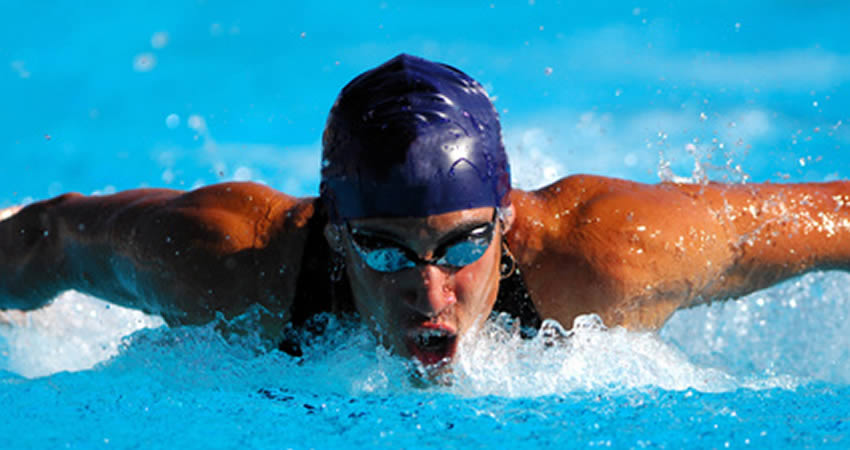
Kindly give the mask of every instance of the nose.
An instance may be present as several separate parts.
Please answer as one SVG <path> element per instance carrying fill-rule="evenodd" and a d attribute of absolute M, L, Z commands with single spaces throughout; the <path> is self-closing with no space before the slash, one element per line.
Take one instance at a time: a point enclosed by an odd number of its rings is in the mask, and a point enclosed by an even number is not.
<path fill-rule="evenodd" d="M 411 276 L 409 289 L 406 295 L 408 306 L 421 315 L 431 318 L 438 316 L 449 307 L 456 302 L 456 296 L 449 284 L 449 274 L 439 267 L 432 265 L 418 267 Z"/>

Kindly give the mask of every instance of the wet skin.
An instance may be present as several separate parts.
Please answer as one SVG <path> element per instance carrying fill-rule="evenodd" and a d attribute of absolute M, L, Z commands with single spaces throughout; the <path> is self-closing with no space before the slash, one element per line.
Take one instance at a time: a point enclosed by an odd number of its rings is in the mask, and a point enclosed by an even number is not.
<path fill-rule="evenodd" d="M 569 328 L 576 315 L 598 313 L 607 325 L 641 329 L 657 329 L 679 308 L 739 296 L 810 270 L 850 268 L 850 185 L 846 182 L 776 185 L 684 185 L 669 183 L 650 185 L 602 177 L 577 175 L 535 191 L 513 190 L 509 195 L 515 218 L 509 228 L 499 225 L 489 248 L 481 259 L 460 270 L 425 265 L 393 274 L 379 274 L 365 267 L 352 250 L 347 233 L 325 232 L 331 246 L 342 250 L 358 311 L 378 332 L 386 346 L 403 355 L 414 355 L 429 362 L 443 354 L 427 345 L 410 348 L 410 338 L 430 328 L 435 335 L 464 334 L 491 311 L 498 284 L 499 240 L 504 238 L 515 256 L 535 306 L 543 318 L 554 318 Z M 225 183 L 188 192 L 160 189 L 133 190 L 107 196 L 66 195 L 30 205 L 0 221 L 0 309 L 34 310 L 46 304 L 62 290 L 76 289 L 121 305 L 161 315 L 169 324 L 198 324 L 213 321 L 218 313 L 231 318 L 258 304 L 270 313 L 261 324 L 263 333 L 274 339 L 288 317 L 305 250 L 309 220 L 316 212 L 316 198 L 295 198 L 254 183 Z M 352 223 L 390 233 L 422 258 L 429 258 L 444 236 L 456 228 L 490 221 L 491 207 L 417 219 L 365 220 Z"/>
<path fill-rule="evenodd" d="M 464 267 L 456 268 L 425 264 L 391 273 L 381 273 L 367 266 L 352 246 L 351 235 L 343 227 L 332 225 L 326 227 L 327 239 L 344 257 L 355 305 L 361 317 L 366 319 L 384 345 L 402 355 L 415 357 L 426 365 L 435 364 L 454 355 L 458 338 L 486 320 L 497 298 L 500 275 L 501 235 L 507 226 L 497 219 L 492 239 L 486 251 L 478 260 Z M 433 258 L 440 244 L 459 233 L 471 231 L 489 223 L 494 216 L 492 208 L 476 208 L 420 218 L 371 218 L 350 221 L 350 225 L 359 231 L 384 237 L 412 251 L 424 259 Z"/>

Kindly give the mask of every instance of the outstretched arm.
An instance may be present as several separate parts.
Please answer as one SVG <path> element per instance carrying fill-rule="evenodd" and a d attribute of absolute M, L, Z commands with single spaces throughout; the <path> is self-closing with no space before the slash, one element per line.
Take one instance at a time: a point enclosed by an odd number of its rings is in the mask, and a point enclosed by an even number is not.
<path fill-rule="evenodd" d="M 713 283 L 702 293 L 701 300 L 708 301 L 740 296 L 771 285 L 788 278 L 811 270 L 850 269 L 850 183 L 842 181 L 825 183 L 738 185 L 713 184 L 701 189 L 697 186 L 678 186 L 686 194 L 705 203 L 715 216 L 718 223 L 725 224 L 729 232 L 728 243 L 733 258 L 720 279 Z"/>
<path fill-rule="evenodd" d="M 211 186 L 187 193 L 162 189 L 132 190 L 108 196 L 87 196 L 69 194 L 27 206 L 0 223 L 0 309 L 36 309 L 51 300 L 60 290 L 75 289 L 95 295 L 121 305 L 159 314 L 172 323 L 197 323 L 211 320 L 218 311 L 228 316 L 239 314 L 255 302 L 276 313 L 287 309 L 292 296 L 306 233 L 305 222 L 314 210 L 311 199 L 299 200 L 253 183 L 229 183 Z"/>
<path fill-rule="evenodd" d="M 544 316 L 557 318 L 568 325 L 577 314 L 598 313 L 610 325 L 622 324 L 634 328 L 659 328 L 677 308 L 739 296 L 813 269 L 850 269 L 850 183 L 728 185 L 724 184 L 689 185 L 669 183 L 651 185 L 593 176 L 573 176 L 535 192 L 515 192 L 512 198 L 517 206 L 517 223 L 507 236 L 513 245 L 535 303 Z"/>
<path fill-rule="evenodd" d="M 46 201 L 35 203 L 26 207 L 16 207 L 5 209 L 0 217 L 0 309 L 13 309 L 32 310 L 44 305 L 64 288 L 70 288 L 72 276 L 69 272 L 60 241 L 62 227 L 58 227 L 56 210 L 58 206 L 76 196 L 69 194 Z"/>

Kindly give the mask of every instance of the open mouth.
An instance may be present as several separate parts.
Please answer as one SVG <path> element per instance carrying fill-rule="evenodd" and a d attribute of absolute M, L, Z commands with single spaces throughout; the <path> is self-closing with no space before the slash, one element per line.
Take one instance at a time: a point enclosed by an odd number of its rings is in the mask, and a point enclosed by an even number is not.
<path fill-rule="evenodd" d="M 420 326 L 407 333 L 406 344 L 409 352 L 425 366 L 431 366 L 450 361 L 456 350 L 457 335 L 454 331 L 448 328 L 437 325 L 430 325 L 426 326 Z"/>

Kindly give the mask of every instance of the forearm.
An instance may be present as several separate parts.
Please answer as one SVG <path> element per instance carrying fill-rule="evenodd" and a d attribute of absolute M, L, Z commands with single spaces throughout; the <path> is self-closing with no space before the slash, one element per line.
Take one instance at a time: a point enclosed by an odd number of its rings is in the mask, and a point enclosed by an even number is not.
<path fill-rule="evenodd" d="M 715 295 L 723 297 L 742 295 L 811 270 L 826 269 L 847 270 L 850 266 L 850 183 L 843 182 L 777 185 L 769 184 L 757 185 L 713 186 L 705 193 L 717 218 L 728 231 L 728 244 L 733 256 L 733 263 L 715 286 Z"/>
<path fill-rule="evenodd" d="M 145 201 L 165 195 L 176 195 L 171 191 L 137 191 L 106 197 L 86 197 L 79 194 L 69 194 L 29 205 L 0 223 L 0 309 L 19 309 L 30 310 L 43 306 L 63 290 L 76 289 L 98 296 L 122 301 L 123 304 L 132 304 L 131 294 L 120 277 L 116 276 L 115 263 L 121 259 L 114 255 L 113 220 L 133 201 Z"/>

